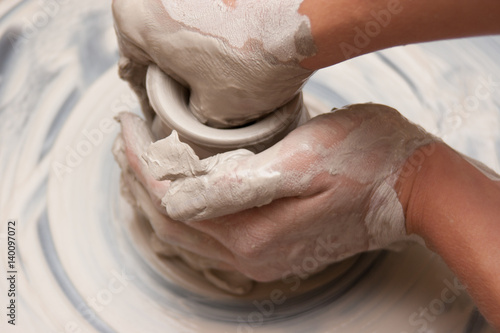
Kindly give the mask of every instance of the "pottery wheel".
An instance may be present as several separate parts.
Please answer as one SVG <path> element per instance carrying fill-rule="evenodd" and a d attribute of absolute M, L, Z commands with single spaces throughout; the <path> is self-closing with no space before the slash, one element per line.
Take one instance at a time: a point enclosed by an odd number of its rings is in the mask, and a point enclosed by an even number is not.
<path fill-rule="evenodd" d="M 257 285 L 252 293 L 242 297 L 232 296 L 216 289 L 178 260 L 163 260 L 154 255 L 145 240 L 149 231 L 147 222 L 137 219 L 119 192 L 119 168 L 111 155 L 111 147 L 120 127 L 112 118 L 120 111 L 140 112 L 136 98 L 127 85 L 118 78 L 116 64 L 118 57 L 109 1 L 88 0 L 82 3 L 55 0 L 46 2 L 3 0 L 0 4 L 0 260 L 3 276 L 0 280 L 1 332 L 267 332 L 492 332 L 454 276 L 437 256 L 417 245 L 400 252 L 383 251 L 363 254 L 332 266 L 321 274 L 297 284 L 282 282 Z M 498 172 L 500 168 L 500 87 L 490 84 L 487 98 L 474 96 L 477 85 L 500 81 L 500 66 L 494 56 L 500 53 L 500 39 L 488 37 L 397 48 L 359 58 L 318 72 L 305 87 L 306 101 L 317 110 L 370 101 L 389 105 L 398 109 L 408 118 L 441 137 L 456 149 L 483 162 Z M 8 282 L 5 277 L 9 268 L 7 240 L 10 220 L 15 220 L 16 326 L 7 324 Z M 444 302 L 443 293 L 454 297 L 452 302 Z M 279 303 L 273 299 L 278 291 L 281 295 Z"/>

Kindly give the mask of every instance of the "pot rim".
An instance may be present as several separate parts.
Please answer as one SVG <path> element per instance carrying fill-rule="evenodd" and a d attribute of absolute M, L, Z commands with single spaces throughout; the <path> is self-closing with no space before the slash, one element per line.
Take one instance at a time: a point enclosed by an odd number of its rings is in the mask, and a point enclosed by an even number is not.
<path fill-rule="evenodd" d="M 146 87 L 150 104 L 165 125 L 177 131 L 179 135 L 192 142 L 199 145 L 216 148 L 236 148 L 268 141 L 285 131 L 302 115 L 302 92 L 293 98 L 290 102 L 264 118 L 244 127 L 224 129 L 214 128 L 201 123 L 190 110 L 187 103 L 189 94 L 187 89 L 166 74 L 157 65 L 150 65 L 147 70 Z"/>

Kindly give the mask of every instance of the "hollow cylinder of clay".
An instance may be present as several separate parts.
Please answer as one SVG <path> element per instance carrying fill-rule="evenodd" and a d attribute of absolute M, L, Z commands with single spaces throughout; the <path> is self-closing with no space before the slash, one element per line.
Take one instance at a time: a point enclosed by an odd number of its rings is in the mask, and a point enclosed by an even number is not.
<path fill-rule="evenodd" d="M 286 105 L 262 119 L 242 127 L 227 129 L 219 129 L 207 126 L 199 121 L 190 111 L 188 105 L 189 92 L 155 65 L 151 65 L 148 69 L 146 81 L 146 85 L 149 101 L 157 116 L 153 122 L 152 127 L 153 132 L 158 139 L 168 136 L 174 129 L 178 132 L 180 140 L 190 145 L 200 158 L 205 158 L 216 154 L 235 149 L 244 148 L 256 153 L 263 151 L 282 139 L 291 131 L 308 120 L 309 115 L 302 100 L 302 92 Z"/>

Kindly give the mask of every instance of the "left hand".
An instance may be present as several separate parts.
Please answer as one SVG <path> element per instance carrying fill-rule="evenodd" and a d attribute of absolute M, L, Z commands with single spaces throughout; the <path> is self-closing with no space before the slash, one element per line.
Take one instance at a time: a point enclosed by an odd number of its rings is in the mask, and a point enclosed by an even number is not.
<path fill-rule="evenodd" d="M 191 112 L 202 122 L 214 127 L 231 127 L 240 126 L 262 117 L 284 106 L 300 93 L 302 86 L 314 71 L 300 67 L 300 60 L 315 53 L 315 47 L 309 29 L 309 19 L 298 12 L 300 3 L 296 1 L 284 1 L 269 3 L 258 1 L 242 1 L 234 6 L 229 2 L 206 0 L 189 1 L 183 0 L 114 0 L 112 7 L 120 53 L 119 70 L 120 76 L 129 82 L 139 97 L 143 111 L 149 121 L 154 115 L 148 102 L 145 84 L 147 68 L 153 64 L 190 90 L 188 105 Z"/>

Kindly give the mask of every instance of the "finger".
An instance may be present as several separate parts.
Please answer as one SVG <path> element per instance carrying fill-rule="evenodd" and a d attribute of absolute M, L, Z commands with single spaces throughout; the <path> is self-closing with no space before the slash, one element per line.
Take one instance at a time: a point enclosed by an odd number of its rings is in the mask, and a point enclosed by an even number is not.
<path fill-rule="evenodd" d="M 178 247 L 171 245 L 160 240 L 154 232 L 150 239 L 152 249 L 157 255 L 168 258 L 175 257 L 179 257 L 189 266 L 193 269 L 199 271 L 204 275 L 206 279 L 219 288 L 234 294 L 242 295 L 248 293 L 253 287 L 253 281 L 239 272 L 235 271 L 234 267 L 222 262 L 200 256 Z"/>
<path fill-rule="evenodd" d="M 161 214 L 154 206 L 147 192 L 142 185 L 132 176 L 126 178 L 127 186 L 133 194 L 136 200 L 136 205 L 144 214 L 151 224 L 152 228 L 161 241 L 179 247 L 203 257 L 198 260 L 201 267 L 212 266 L 218 268 L 223 267 L 227 269 L 233 258 L 232 253 L 220 243 L 213 238 L 182 223 L 172 220 L 166 216 Z M 207 260 L 213 261 L 211 266 L 207 264 Z M 214 263 L 220 261 L 227 264 Z M 190 258 L 192 263 L 194 259 Z"/>
<path fill-rule="evenodd" d="M 172 177 L 173 181 L 162 200 L 169 216 L 176 220 L 185 221 L 203 220 L 234 213 L 250 208 L 263 206 L 278 198 L 309 195 L 325 190 L 326 184 L 321 181 L 328 179 L 332 172 L 331 156 L 335 156 L 335 149 L 357 123 L 347 118 L 345 120 L 331 114 L 324 117 L 317 117 L 292 132 L 284 139 L 270 148 L 256 155 L 235 156 L 212 163 L 210 169 L 205 173 L 195 172 L 183 174 L 183 178 Z"/>
<path fill-rule="evenodd" d="M 151 247 L 155 253 L 159 256 L 167 258 L 178 257 L 182 259 L 185 262 L 192 268 L 199 271 L 205 271 L 203 270 L 213 269 L 229 271 L 234 271 L 234 267 L 223 262 L 212 259 L 207 258 L 193 253 L 180 247 L 167 243 L 163 241 L 153 232 L 150 238 Z"/>
<path fill-rule="evenodd" d="M 190 146 L 180 141 L 178 134 L 175 130 L 168 137 L 157 141 L 151 144 L 142 157 L 147 164 L 152 176 L 158 180 L 175 180 L 181 178 L 202 176 L 207 174 L 213 170 L 218 165 L 227 161 L 245 158 L 253 155 L 253 153 L 245 149 L 241 149 L 220 154 L 201 160 Z"/>
<path fill-rule="evenodd" d="M 129 167 L 129 163 L 126 156 L 125 151 L 125 145 L 122 134 L 120 132 L 116 138 L 113 144 L 112 151 L 113 155 L 121 170 L 125 172 Z"/>
<path fill-rule="evenodd" d="M 206 279 L 216 286 L 221 289 L 229 292 L 233 294 L 242 295 L 246 294 L 252 290 L 254 283 L 255 282 L 241 273 L 236 271 L 224 271 L 220 270 L 206 269 L 203 273 Z"/>
<path fill-rule="evenodd" d="M 121 125 L 122 129 L 121 140 L 116 143 L 114 150 L 119 157 L 122 170 L 126 170 L 123 165 L 125 159 L 129 167 L 142 184 L 147 190 L 156 207 L 161 212 L 165 211 L 161 204 L 161 199 L 165 194 L 169 185 L 169 181 L 158 181 L 152 177 L 147 165 L 141 156 L 151 144 L 154 139 L 149 129 L 144 121 L 139 117 L 131 113 L 120 113 L 117 118 Z"/>
<path fill-rule="evenodd" d="M 325 162 L 331 153 L 332 146 L 347 135 L 351 123 L 339 123 L 332 121 L 332 117 L 326 118 L 317 117 L 306 124 L 293 131 L 284 139 L 268 149 L 256 155 L 234 160 L 225 161 L 214 167 L 207 175 L 177 180 L 172 183 L 162 201 L 166 207 L 168 215 L 175 219 L 186 221 L 208 219 L 238 212 L 251 208 L 263 206 L 279 198 L 311 195 L 323 191 L 328 185 L 321 180 L 326 180 L 330 175 L 330 165 Z"/>
<path fill-rule="evenodd" d="M 169 216 L 176 220 L 185 221 L 208 219 L 237 212 L 254 207 L 259 207 L 267 204 L 275 199 L 287 196 L 295 196 L 304 194 L 316 174 L 315 170 L 314 161 L 317 157 L 309 147 L 296 147 L 292 150 L 288 150 L 283 144 L 278 144 L 257 155 L 236 155 L 209 161 L 210 168 L 206 174 L 180 178 L 173 181 L 162 200 Z"/>
<path fill-rule="evenodd" d="M 120 192 L 129 204 L 135 208 L 136 208 L 136 200 L 128 185 L 126 178 L 134 173 L 133 172 L 130 167 L 127 159 L 125 153 L 123 138 L 120 133 L 115 140 L 113 146 L 112 151 L 115 158 L 119 166 L 122 171 L 120 177 Z"/>

